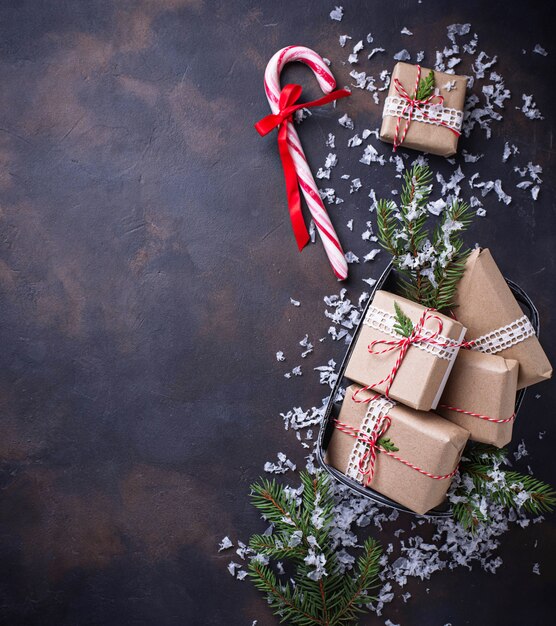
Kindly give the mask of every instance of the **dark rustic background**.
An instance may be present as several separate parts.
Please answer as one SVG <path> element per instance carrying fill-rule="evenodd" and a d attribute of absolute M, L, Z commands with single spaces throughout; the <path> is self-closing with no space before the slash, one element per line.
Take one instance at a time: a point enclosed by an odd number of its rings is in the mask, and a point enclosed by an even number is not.
<path fill-rule="evenodd" d="M 0 1 L 0 215 L 1 249 L 0 454 L 2 459 L 0 525 L 0 614 L 3 624 L 78 625 L 160 624 L 188 626 L 274 624 L 264 601 L 247 582 L 234 582 L 226 570 L 230 554 L 216 554 L 217 542 L 226 534 L 240 539 L 264 528 L 247 501 L 248 486 L 280 449 L 302 464 L 303 454 L 292 434 L 283 430 L 279 412 L 295 405 L 319 404 L 324 393 L 310 369 L 342 354 L 344 346 L 325 342 L 304 364 L 305 376 L 288 381 L 273 354 L 280 348 L 293 355 L 306 331 L 315 339 L 327 333 L 321 297 L 338 290 L 319 243 L 298 255 L 286 214 L 283 184 L 274 138 L 259 139 L 251 124 L 268 111 L 261 84 L 265 64 L 276 49 L 291 43 L 304 43 L 330 58 L 340 86 L 350 81 L 336 37 L 347 32 L 357 41 L 371 31 L 390 56 L 402 47 L 431 53 L 446 44 L 445 28 L 449 23 L 471 21 L 483 50 L 500 55 L 498 68 L 514 95 L 490 143 L 477 131 L 463 146 L 486 154 L 479 166 L 485 179 L 500 177 L 515 200 L 507 207 L 487 196 L 488 218 L 478 221 L 469 239 L 491 247 L 506 274 L 525 287 L 541 309 L 543 342 L 555 362 L 554 240 L 556 236 L 553 132 L 555 87 L 554 13 L 551 2 L 449 1 L 342 2 L 347 12 L 340 25 L 327 17 L 335 2 L 159 0 L 4 0 Z M 501 541 L 504 564 L 497 575 L 459 570 L 410 587 L 412 600 L 389 607 L 385 615 L 405 626 L 482 625 L 532 626 L 553 623 L 556 550 L 553 518 L 543 524 L 508 533 Z M 347 202 L 332 213 L 347 249 L 364 254 L 369 247 L 358 237 L 368 216 L 368 188 L 385 194 L 395 184 L 392 168 L 365 168 L 345 146 L 350 133 L 336 125 L 337 114 L 329 108 L 317 111 L 302 127 L 302 140 L 315 168 L 324 161 L 326 133 L 337 132 L 340 164 L 333 183 Z M 516 441 L 526 437 L 530 463 L 541 478 L 554 481 L 554 384 L 546 383 L 529 393 L 516 427 Z M 505 139 L 520 145 L 520 160 L 543 164 L 545 180 L 538 203 L 516 190 L 510 167 L 500 164 Z M 380 113 L 368 94 L 359 92 L 338 108 L 349 112 L 359 129 L 378 126 Z M 351 270 L 350 294 L 356 298 L 364 286 L 360 277 L 379 274 L 387 258 Z M 531 123 L 516 109 L 522 93 L 533 93 L 545 120 Z M 319 95 L 313 79 L 304 68 L 292 68 L 287 75 L 308 87 L 307 98 Z M 338 180 L 342 172 L 361 176 L 365 188 L 351 197 Z M 547 58 L 530 54 L 537 42 L 549 49 Z M 404 25 L 414 32 L 413 39 L 399 36 Z M 354 234 L 344 227 L 350 216 L 356 221 Z M 532 574 L 532 563 L 540 562 L 542 577 Z M 290 295 L 303 301 L 298 309 L 289 304 Z M 441 158 L 432 165 L 448 172 Z M 364 623 L 383 623 L 371 616 Z"/>

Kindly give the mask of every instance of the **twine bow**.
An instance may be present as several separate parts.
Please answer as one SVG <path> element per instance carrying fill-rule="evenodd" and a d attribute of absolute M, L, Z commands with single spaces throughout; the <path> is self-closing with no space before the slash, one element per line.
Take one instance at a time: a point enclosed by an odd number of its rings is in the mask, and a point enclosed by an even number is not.
<path fill-rule="evenodd" d="M 441 475 L 431 473 L 412 463 L 379 445 L 378 442 L 384 435 L 391 425 L 391 418 L 387 415 L 376 423 L 370 435 L 337 419 L 335 421 L 335 427 L 346 434 L 365 444 L 366 448 L 358 463 L 358 469 L 364 477 L 364 485 L 368 487 L 372 482 L 375 474 L 376 466 L 377 452 L 379 451 L 393 458 L 399 462 L 427 477 L 436 480 L 444 480 L 452 478 L 457 472 L 459 468 L 459 463 L 457 463 L 454 469 L 447 474 Z"/>
<path fill-rule="evenodd" d="M 364 443 L 366 448 L 364 453 L 359 460 L 358 465 L 359 470 L 364 477 L 364 482 L 365 486 L 369 486 L 373 479 L 375 473 L 377 453 L 378 450 L 388 452 L 378 444 L 379 439 L 384 436 L 391 424 L 391 418 L 386 415 L 377 421 L 371 433 L 367 434 L 360 430 L 352 427 L 338 420 L 335 420 L 335 425 L 338 429 Z"/>
<path fill-rule="evenodd" d="M 404 141 L 412 120 L 415 109 L 420 111 L 424 118 L 432 120 L 424 108 L 424 106 L 430 104 L 436 99 L 436 104 L 443 105 L 445 99 L 442 95 L 434 93 L 426 98 L 422 99 L 417 98 L 418 89 L 421 75 L 421 66 L 417 65 L 416 81 L 414 88 L 414 95 L 410 96 L 397 77 L 394 80 L 394 85 L 397 93 L 406 103 L 397 119 L 393 147 L 394 153 Z M 461 133 L 443 120 L 436 120 L 435 118 L 434 123 L 445 127 L 455 134 L 459 137 Z M 407 120 L 400 140 L 400 131 L 401 121 L 407 114 Z"/>
<path fill-rule="evenodd" d="M 287 84 L 280 92 L 278 113 L 267 115 L 255 124 L 255 128 L 260 135 L 264 136 L 274 129 L 278 127 L 278 147 L 285 178 L 289 212 L 296 241 L 300 251 L 308 242 L 310 237 L 303 218 L 299 189 L 300 181 L 298 177 L 293 159 L 290 153 L 290 148 L 295 150 L 295 146 L 289 143 L 287 137 L 287 124 L 293 120 L 293 115 L 298 109 L 316 107 L 352 95 L 349 91 L 342 89 L 334 91 L 321 98 L 310 102 L 298 103 L 302 90 L 301 85 Z"/>
<path fill-rule="evenodd" d="M 391 372 L 386 377 L 379 381 L 361 388 L 352 395 L 355 402 L 369 402 L 377 398 L 380 394 L 374 396 L 362 401 L 357 399 L 357 395 L 361 392 L 374 388 L 386 383 L 386 387 L 383 395 L 389 399 L 390 388 L 410 346 L 415 344 L 424 343 L 429 343 L 444 347 L 449 346 L 455 347 L 462 344 L 456 344 L 436 341 L 437 337 L 441 334 L 443 327 L 443 323 L 440 317 L 433 313 L 434 309 L 429 308 L 425 309 L 419 321 L 414 327 L 410 335 L 399 339 L 387 340 L 380 339 L 372 341 L 368 346 L 368 353 L 378 355 L 398 350 L 400 351 Z M 425 324 L 428 319 L 432 319 L 436 321 L 438 325 L 437 330 L 431 334 L 424 334 L 424 328 Z M 380 350 L 375 350 L 375 346 L 383 345 L 388 346 L 384 349 Z"/>

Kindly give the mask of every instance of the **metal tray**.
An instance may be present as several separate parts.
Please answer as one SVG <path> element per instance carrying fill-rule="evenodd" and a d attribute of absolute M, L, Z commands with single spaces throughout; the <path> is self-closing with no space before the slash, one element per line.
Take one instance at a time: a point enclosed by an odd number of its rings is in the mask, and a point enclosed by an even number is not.
<path fill-rule="evenodd" d="M 396 273 L 391 262 L 381 276 L 374 287 L 362 314 L 360 322 L 355 332 L 341 364 L 338 378 L 329 399 L 320 428 L 317 446 L 317 457 L 320 464 L 332 477 L 346 485 L 353 491 L 373 501 L 401 511 L 416 515 L 411 510 L 348 477 L 338 470 L 326 464 L 324 460 L 324 455 L 333 432 L 333 420 L 338 416 L 340 404 L 334 401 L 341 387 L 350 382 L 344 376 L 345 368 L 353 350 L 361 329 L 363 320 L 377 290 L 383 289 L 396 293 Z M 539 336 L 540 328 L 538 311 L 529 296 L 513 281 L 506 279 L 508 285 L 529 318 L 537 336 Z M 451 517 L 451 510 L 446 502 L 439 507 L 428 512 L 425 517 Z M 517 394 L 515 411 L 516 416 L 521 406 L 526 389 L 522 389 Z"/>

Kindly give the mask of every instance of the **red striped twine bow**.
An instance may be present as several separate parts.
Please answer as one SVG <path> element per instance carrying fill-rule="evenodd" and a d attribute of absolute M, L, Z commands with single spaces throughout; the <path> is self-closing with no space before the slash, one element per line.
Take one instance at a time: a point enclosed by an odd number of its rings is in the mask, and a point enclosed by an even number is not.
<path fill-rule="evenodd" d="M 501 419 L 494 418 L 484 415 L 464 410 L 459 408 L 444 404 L 440 404 L 439 407 L 463 414 L 471 416 L 490 422 L 494 423 L 501 424 L 512 422 L 515 418 L 515 412 L 509 418 Z"/>
<path fill-rule="evenodd" d="M 431 119 L 430 117 L 422 107 L 431 103 L 434 99 L 438 100 L 437 104 L 443 105 L 444 101 L 444 96 L 437 94 L 433 94 L 424 99 L 417 99 L 417 95 L 421 74 L 421 66 L 417 65 L 416 81 L 414 88 L 414 95 L 411 97 L 398 79 L 394 78 L 394 85 L 398 94 L 406 103 L 397 119 L 393 147 L 394 153 L 404 141 L 415 111 L 416 109 L 420 111 L 424 118 Z M 435 123 L 445 127 L 459 137 L 461 133 L 442 120 L 435 120 Z M 407 113 L 407 120 L 400 140 L 400 131 L 401 121 Z"/>
<path fill-rule="evenodd" d="M 383 395 L 388 398 L 391 386 L 410 346 L 414 344 L 425 343 L 436 345 L 440 347 L 463 347 L 468 348 L 472 346 L 472 342 L 463 342 L 459 344 L 450 342 L 437 341 L 437 337 L 441 335 L 443 328 L 443 323 L 440 317 L 434 314 L 435 309 L 427 308 L 423 313 L 419 321 L 414 327 L 412 332 L 409 336 L 398 339 L 386 340 L 381 339 L 372 341 L 368 347 L 368 353 L 378 355 L 397 350 L 399 351 L 396 361 L 390 373 L 380 381 L 361 388 L 352 394 L 354 402 L 369 402 L 375 399 L 377 396 L 372 397 L 362 401 L 357 399 L 357 395 L 362 391 L 366 391 L 386 383 L 386 387 Z M 436 321 L 438 325 L 438 329 L 429 336 L 423 334 L 424 326 L 427 319 L 432 319 Z M 373 348 L 379 345 L 385 345 L 389 347 L 378 351 Z"/>
<path fill-rule="evenodd" d="M 375 426 L 370 436 L 360 430 L 350 426 L 339 420 L 335 419 L 335 427 L 346 434 L 366 444 L 367 448 L 359 461 L 358 468 L 365 478 L 364 482 L 365 486 L 369 486 L 373 479 L 375 472 L 376 466 L 377 450 L 385 454 L 425 476 L 435 480 L 443 480 L 452 478 L 456 473 L 459 467 L 458 463 L 453 471 L 444 475 L 438 475 L 428 472 L 377 444 L 378 441 L 385 433 L 391 425 L 391 418 L 385 415 Z"/>

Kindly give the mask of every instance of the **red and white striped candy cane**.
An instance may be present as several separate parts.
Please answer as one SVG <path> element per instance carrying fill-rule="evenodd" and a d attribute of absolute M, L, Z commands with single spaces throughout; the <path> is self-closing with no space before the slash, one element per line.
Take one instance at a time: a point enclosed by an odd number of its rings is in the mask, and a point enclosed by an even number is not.
<path fill-rule="evenodd" d="M 340 242 L 319 194 L 318 189 L 309 166 L 297 133 L 292 122 L 287 123 L 287 138 L 289 151 L 293 159 L 300 186 L 325 249 L 335 275 L 341 280 L 346 279 L 348 272 L 347 263 Z M 288 46 L 277 52 L 270 60 L 265 70 L 264 83 L 265 90 L 270 107 L 274 114 L 279 113 L 280 79 L 280 73 L 286 64 L 292 62 L 301 62 L 307 65 L 313 72 L 323 92 L 327 94 L 334 90 L 336 82 L 324 60 L 315 51 L 303 46 Z"/>

